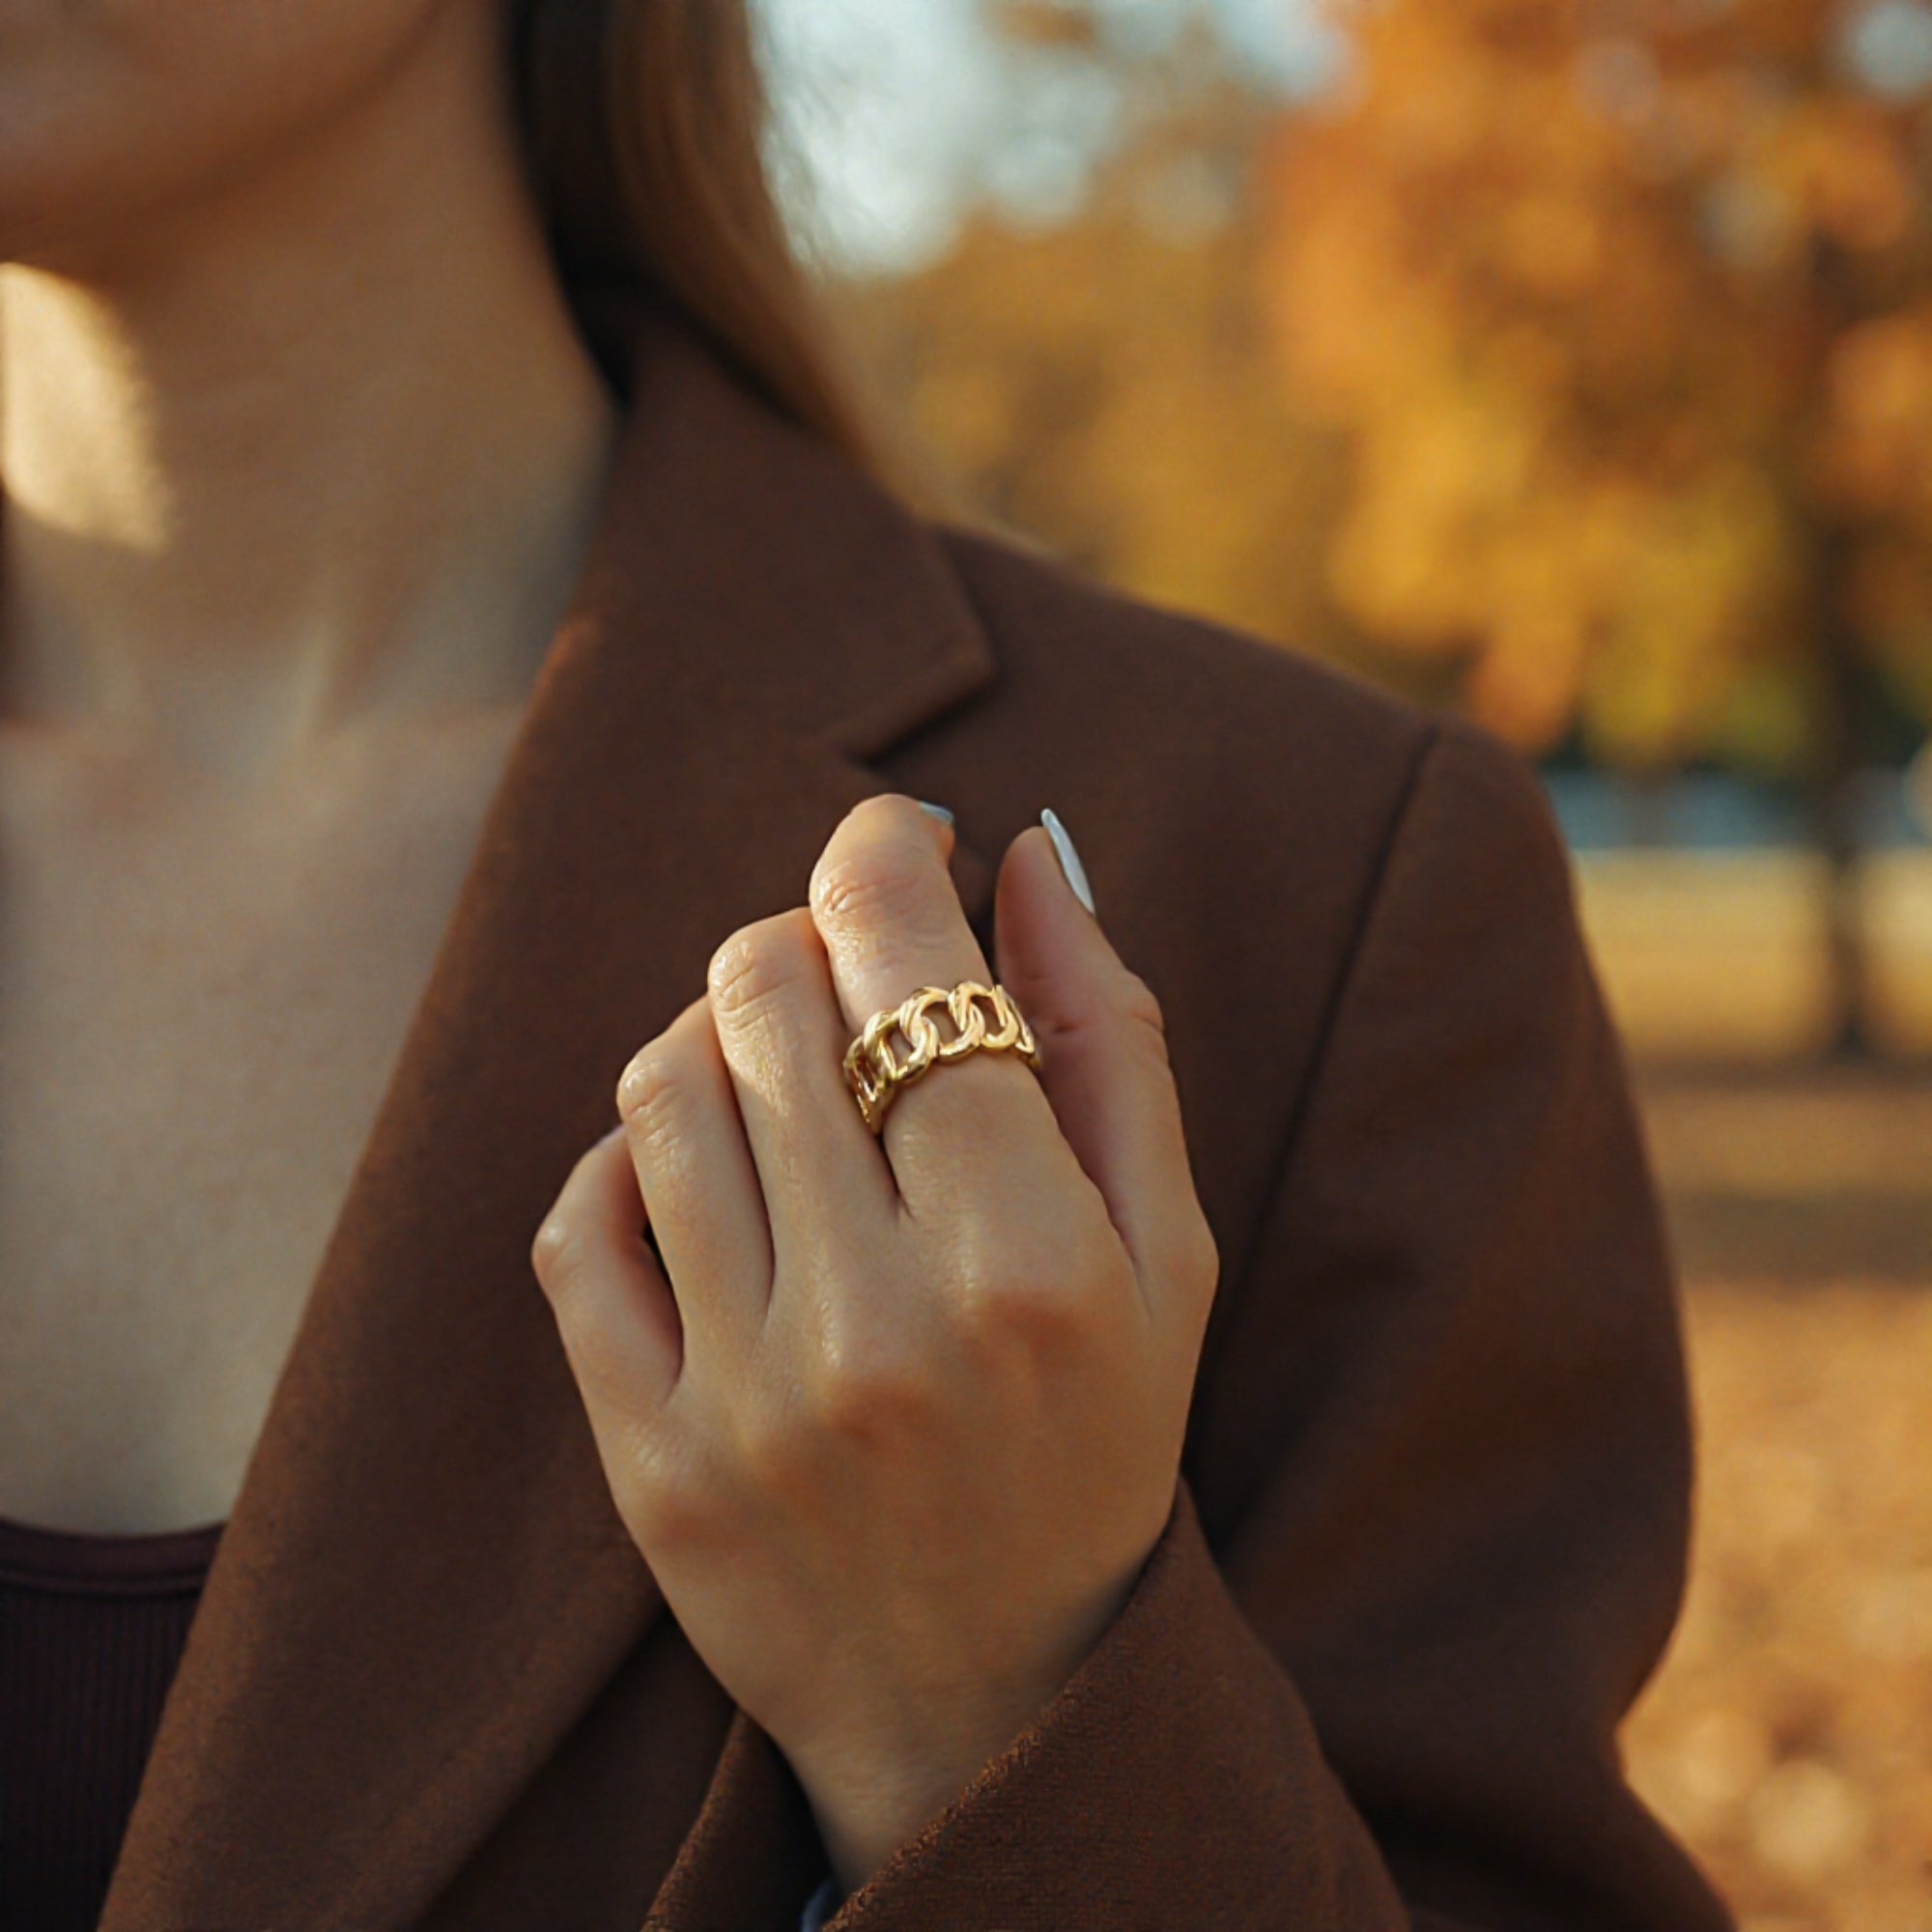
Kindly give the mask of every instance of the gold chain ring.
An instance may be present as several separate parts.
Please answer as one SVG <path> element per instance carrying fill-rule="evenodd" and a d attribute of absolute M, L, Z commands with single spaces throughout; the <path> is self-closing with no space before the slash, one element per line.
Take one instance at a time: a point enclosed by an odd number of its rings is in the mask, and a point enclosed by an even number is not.
<path fill-rule="evenodd" d="M 877 1011 L 846 1050 L 843 1073 L 873 1134 L 881 1134 L 885 1116 L 899 1090 L 920 1079 L 933 1065 L 957 1061 L 976 1051 L 1012 1051 L 1034 1068 L 1040 1062 L 1033 1032 L 1005 988 L 968 980 L 947 989 L 932 986 L 921 987 L 896 1008 Z M 943 1010 L 956 1029 L 951 1037 L 944 1037 L 935 1014 Z M 899 1056 L 894 1049 L 894 1035 L 902 1036 L 908 1050 Z"/>

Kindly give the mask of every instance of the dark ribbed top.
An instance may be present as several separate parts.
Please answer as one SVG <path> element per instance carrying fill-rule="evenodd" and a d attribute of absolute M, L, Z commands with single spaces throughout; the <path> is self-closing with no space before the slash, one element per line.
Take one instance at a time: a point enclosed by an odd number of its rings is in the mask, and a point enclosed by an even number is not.
<path fill-rule="evenodd" d="M 96 1536 L 38 1527 L 0 1518 L 0 1927 L 6 1932 L 94 1932 L 160 1713 L 223 1524 L 144 1535 Z"/>

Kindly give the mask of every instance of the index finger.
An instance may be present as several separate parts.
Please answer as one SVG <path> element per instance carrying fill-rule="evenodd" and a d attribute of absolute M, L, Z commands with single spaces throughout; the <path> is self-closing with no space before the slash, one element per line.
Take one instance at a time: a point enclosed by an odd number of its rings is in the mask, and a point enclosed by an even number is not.
<path fill-rule="evenodd" d="M 842 1017 L 855 1037 L 875 1013 L 897 1007 L 923 986 L 952 987 L 962 980 L 994 983 L 983 952 L 970 927 L 947 868 L 951 831 L 905 796 L 888 795 L 864 801 L 838 827 L 813 870 L 810 912 L 824 943 Z M 908 1203 L 927 1185 L 956 1186 L 960 1164 L 980 1165 L 989 1148 L 1059 1140 L 1051 1107 L 1031 1070 L 1011 1052 L 977 1052 L 932 1069 L 897 1094 L 886 1115 L 882 1141 Z"/>

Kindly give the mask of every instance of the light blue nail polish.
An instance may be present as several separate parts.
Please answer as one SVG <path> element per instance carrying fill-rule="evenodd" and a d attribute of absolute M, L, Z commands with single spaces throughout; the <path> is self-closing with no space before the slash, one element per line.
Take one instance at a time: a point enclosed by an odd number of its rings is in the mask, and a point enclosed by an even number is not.
<path fill-rule="evenodd" d="M 1041 822 L 1048 833 L 1069 888 L 1089 914 L 1096 916 L 1091 885 L 1075 845 L 1062 821 L 1051 809 L 1042 811 Z"/>
<path fill-rule="evenodd" d="M 949 809 L 941 805 L 924 801 L 919 801 L 919 809 L 926 814 L 950 826 L 955 824 L 955 814 Z"/>

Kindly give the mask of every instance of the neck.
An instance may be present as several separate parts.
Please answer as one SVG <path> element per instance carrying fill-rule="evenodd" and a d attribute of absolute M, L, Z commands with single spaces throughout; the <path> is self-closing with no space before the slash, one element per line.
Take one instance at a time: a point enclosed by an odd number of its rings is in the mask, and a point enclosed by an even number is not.
<path fill-rule="evenodd" d="M 44 726 L 96 734 L 186 762 L 260 775 L 339 728 L 382 715 L 501 705 L 527 688 L 588 536 L 617 425 L 615 404 L 575 330 L 503 135 L 472 122 L 486 92 L 426 60 L 347 125 L 125 245 L 95 248 L 85 267 L 0 265 L 0 727 Z"/>

